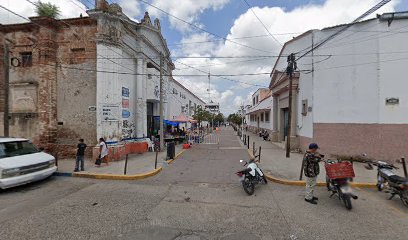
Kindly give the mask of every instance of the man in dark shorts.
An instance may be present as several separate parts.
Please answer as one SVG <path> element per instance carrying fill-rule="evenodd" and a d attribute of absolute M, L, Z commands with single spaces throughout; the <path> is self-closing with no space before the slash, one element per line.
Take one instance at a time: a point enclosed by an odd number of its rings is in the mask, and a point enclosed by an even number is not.
<path fill-rule="evenodd" d="M 79 163 L 81 167 L 81 171 L 84 171 L 84 160 L 85 150 L 87 146 L 84 142 L 84 139 L 79 139 L 79 142 L 77 146 L 77 150 L 76 161 L 75 168 L 74 172 L 78 172 L 79 170 Z"/>

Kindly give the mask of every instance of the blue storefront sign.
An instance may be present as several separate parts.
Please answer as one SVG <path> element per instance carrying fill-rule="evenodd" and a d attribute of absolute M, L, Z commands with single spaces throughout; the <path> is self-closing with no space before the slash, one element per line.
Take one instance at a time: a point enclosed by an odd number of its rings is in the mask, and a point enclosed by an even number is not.
<path fill-rule="evenodd" d="M 129 97 L 129 88 L 123 87 L 122 88 L 122 96 L 125 97 Z"/>
<path fill-rule="evenodd" d="M 130 116 L 130 112 L 127 110 L 122 110 L 122 118 L 129 118 Z"/>

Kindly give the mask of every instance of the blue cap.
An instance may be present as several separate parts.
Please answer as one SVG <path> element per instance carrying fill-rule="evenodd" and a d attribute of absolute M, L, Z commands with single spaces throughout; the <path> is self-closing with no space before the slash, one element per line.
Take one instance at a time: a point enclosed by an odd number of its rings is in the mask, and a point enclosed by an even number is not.
<path fill-rule="evenodd" d="M 318 149 L 319 147 L 316 143 L 312 143 L 309 145 L 309 149 Z"/>

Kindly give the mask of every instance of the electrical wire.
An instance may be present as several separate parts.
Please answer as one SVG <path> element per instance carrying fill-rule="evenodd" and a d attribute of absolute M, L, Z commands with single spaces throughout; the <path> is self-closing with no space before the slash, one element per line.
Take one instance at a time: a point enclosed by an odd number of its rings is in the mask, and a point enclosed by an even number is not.
<path fill-rule="evenodd" d="M 211 74 L 211 76 L 219 77 L 220 78 L 230 81 L 235 82 L 252 86 L 262 87 L 266 87 L 261 85 L 248 83 L 247 82 L 243 82 L 241 81 L 228 78 L 224 77 L 227 76 L 232 76 L 230 75 L 221 75 Z M 176 62 L 177 62 L 183 65 L 200 72 L 205 73 L 207 74 L 208 73 L 204 71 L 195 67 L 189 65 L 176 60 Z M 264 73 L 262 74 L 259 75 L 262 75 L 266 73 Z M 254 74 L 254 75 L 258 75 L 258 74 Z M 206 76 L 204 75 L 203 75 L 201 76 Z"/>
<path fill-rule="evenodd" d="M 137 75 L 146 76 L 158 76 L 160 75 L 155 75 L 143 73 L 122 72 L 116 71 L 110 71 L 91 69 L 83 68 L 67 66 L 63 66 L 62 64 L 56 64 L 38 63 L 42 65 L 47 65 L 51 66 L 64 68 L 67 69 L 71 69 L 87 71 L 94 72 L 107 73 L 123 75 L 130 75 L 139 76 Z M 268 75 L 271 73 L 267 72 L 262 72 L 260 73 L 251 73 L 231 74 L 213 74 L 210 76 L 223 77 L 228 77 L 235 76 L 233 77 L 242 76 L 253 76 L 264 75 Z M 189 77 L 206 77 L 209 75 L 205 74 L 206 75 L 200 74 L 162 74 L 162 76 L 168 76 Z M 245 82 L 240 82 L 243 83 Z"/>
<path fill-rule="evenodd" d="M 103 56 L 99 54 L 96 54 L 99 56 L 117 65 L 125 68 L 131 71 L 133 71 L 133 69 L 131 69 L 116 62 L 109 58 Z M 117 52 L 112 48 L 109 46 L 105 46 L 109 49 L 119 55 L 123 57 L 123 55 Z M 30 0 L 25 0 L 30 3 L 36 7 L 39 7 L 37 3 L 35 3 Z M 73 26 L 71 25 L 65 21 L 63 20 L 59 20 L 61 21 L 68 25 L 70 28 Z M 56 32 L 50 29 L 48 30 L 55 32 L 53 33 L 57 34 Z M 41 26 L 38 24 L 37 24 L 37 25 Z"/>
<path fill-rule="evenodd" d="M 334 33 L 328 36 L 328 37 L 321 41 L 310 49 L 311 50 L 307 50 L 306 52 L 296 59 L 296 61 L 302 58 L 310 53 L 316 49 L 320 47 L 343 32 L 350 27 L 355 24 L 362 19 L 380 8 L 391 1 L 392 0 L 383 0 L 377 4 L 364 13 L 349 24 L 346 25 Z"/>
<path fill-rule="evenodd" d="M 160 8 L 144 0 L 139 0 L 137 1 L 142 2 L 149 6 L 150 6 L 155 9 L 166 14 L 167 15 L 193 27 L 201 31 L 222 39 L 229 42 L 233 43 L 242 47 L 245 47 L 254 50 L 262 52 L 267 52 L 272 53 L 274 52 L 267 51 L 249 46 L 229 39 L 216 34 L 209 31 L 201 27 L 182 19 Z"/>
<path fill-rule="evenodd" d="M 284 45 L 280 42 L 273 36 L 265 25 L 257 15 L 250 4 L 249 4 L 247 0 L 243 0 L 246 4 L 248 7 L 248 8 L 258 20 L 270 36 L 281 46 L 282 46 Z"/>

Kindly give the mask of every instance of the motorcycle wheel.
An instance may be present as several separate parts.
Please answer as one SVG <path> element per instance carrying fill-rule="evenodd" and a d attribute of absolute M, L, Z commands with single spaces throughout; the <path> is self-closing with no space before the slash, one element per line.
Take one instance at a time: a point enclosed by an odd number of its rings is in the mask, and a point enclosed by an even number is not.
<path fill-rule="evenodd" d="M 328 191 L 331 191 L 330 182 L 327 176 L 326 177 L 326 186 Z"/>
<path fill-rule="evenodd" d="M 378 191 L 382 191 L 384 187 L 383 182 L 380 182 L 380 176 L 378 172 L 377 175 L 377 186 L 376 184 Z"/>
<path fill-rule="evenodd" d="M 242 182 L 244 190 L 248 195 L 253 195 L 255 189 L 254 188 L 254 184 L 247 178 L 245 178 L 243 182 Z"/>
<path fill-rule="evenodd" d="M 346 208 L 349 210 L 353 209 L 352 208 L 351 198 L 350 195 L 346 194 L 343 194 L 342 197 L 344 203 Z"/>
<path fill-rule="evenodd" d="M 401 195 L 400 198 L 403 203 L 407 208 L 408 206 L 408 190 L 404 190 Z"/>

